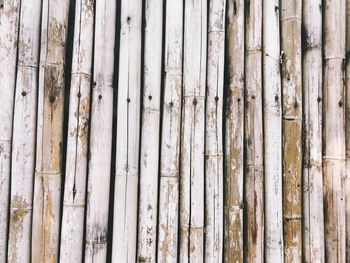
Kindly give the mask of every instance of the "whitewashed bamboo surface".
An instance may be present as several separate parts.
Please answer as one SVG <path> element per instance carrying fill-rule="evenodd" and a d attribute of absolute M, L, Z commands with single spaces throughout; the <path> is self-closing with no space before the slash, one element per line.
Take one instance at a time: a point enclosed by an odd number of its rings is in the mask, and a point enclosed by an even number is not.
<path fill-rule="evenodd" d="M 44 0 L 0 0 L 0 263 L 161 262 L 228 262 L 280 263 L 289 262 L 350 262 L 350 0 Z"/>

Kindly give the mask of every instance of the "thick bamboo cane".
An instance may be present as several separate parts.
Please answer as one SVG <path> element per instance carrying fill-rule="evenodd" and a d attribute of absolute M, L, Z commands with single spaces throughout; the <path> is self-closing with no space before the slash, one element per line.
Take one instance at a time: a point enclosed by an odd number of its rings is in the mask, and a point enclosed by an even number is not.
<path fill-rule="evenodd" d="M 142 132 L 140 156 L 140 180 L 139 215 L 138 238 L 138 262 L 156 262 L 157 226 L 158 197 L 159 150 L 160 107 L 161 91 L 162 50 L 163 2 L 158 0 L 147 0 L 145 3 L 145 37 L 144 41 L 143 90 L 142 125 Z"/>
<path fill-rule="evenodd" d="M 244 162 L 243 158 L 244 138 L 244 52 L 245 48 L 244 37 L 244 0 L 227 0 L 227 56 L 226 60 L 227 66 L 227 99 L 225 135 L 225 175 L 224 180 L 225 184 L 224 199 L 224 256 L 225 262 L 243 262 L 243 174 Z"/>
<path fill-rule="evenodd" d="M 180 246 L 179 257 L 180 262 L 187 261 L 199 262 L 203 261 L 204 251 L 204 156 L 205 110 L 206 58 L 207 36 L 207 0 L 201 0 L 199 1 L 186 1 L 184 9 L 184 42 L 183 75 L 183 94 L 182 117 L 181 146 L 180 191 Z"/>
<path fill-rule="evenodd" d="M 135 262 L 136 258 L 137 232 L 137 219 L 139 160 L 140 112 L 141 80 L 141 34 L 142 4 L 142 0 L 122 0 L 121 5 L 121 25 L 120 48 L 119 71 L 117 123 L 116 158 L 116 171 L 114 201 L 113 242 L 112 262 Z"/>
<path fill-rule="evenodd" d="M 339 262 L 345 262 L 346 250 L 345 203 L 344 197 L 345 169 L 345 118 L 344 76 L 343 67 L 344 67 L 345 43 L 345 1 L 335 1 L 330 0 L 325 1 L 324 24 L 324 71 L 323 75 L 324 93 L 324 99 L 323 154 L 324 191 L 325 229 L 325 235 L 326 261 Z"/>
<path fill-rule="evenodd" d="M 178 223 L 179 185 L 179 170 L 181 119 L 182 80 L 183 16 L 183 1 L 173 0 L 168 0 L 166 4 L 165 44 L 164 56 L 164 101 L 162 106 L 163 110 L 163 116 L 161 140 L 161 159 L 159 197 L 158 248 L 158 262 L 165 263 L 177 262 L 178 246 Z"/>
<path fill-rule="evenodd" d="M 349 262 L 350 260 L 350 0 L 346 0 L 346 58 L 346 66 L 345 70 L 346 78 L 346 110 L 345 114 L 346 118 L 345 120 L 346 128 L 345 134 L 346 138 L 346 182 L 345 186 L 346 214 L 346 261 Z"/>
<path fill-rule="evenodd" d="M 304 120 L 304 160 L 303 189 L 304 193 L 303 202 L 303 257 L 306 263 L 317 262 L 324 262 L 324 227 L 323 204 L 323 188 L 322 165 L 322 17 L 321 0 L 316 1 L 312 0 L 305 0 L 303 4 L 303 29 L 302 33 L 303 39 L 303 76 Z"/>
<path fill-rule="evenodd" d="M 93 0 L 77 0 L 75 10 L 75 23 L 73 53 L 73 61 L 71 77 L 71 83 L 67 147 L 67 153 L 66 172 L 64 194 L 61 238 L 60 257 L 60 262 L 82 262 L 83 247 L 85 200 L 86 191 L 87 159 L 89 121 L 90 107 L 91 74 L 92 60 L 93 38 L 94 10 L 94 4 Z"/>
<path fill-rule="evenodd" d="M 18 24 L 19 18 L 20 0 L 1 0 L 0 3 L 0 81 L 0 103 L 1 107 L 0 114 L 0 184 L 0 234 L 0 262 L 6 262 L 7 247 L 8 215 L 10 188 L 10 169 L 12 134 L 13 113 L 14 95 L 16 76 L 17 41 L 18 37 Z"/>
<path fill-rule="evenodd" d="M 36 154 L 36 167 L 34 187 L 34 192 L 32 236 L 32 262 L 57 262 L 58 258 L 59 242 L 60 215 L 62 152 L 64 100 L 65 88 L 64 71 L 69 4 L 69 0 L 56 1 L 50 0 L 43 1 L 41 33 L 41 46 L 39 80 L 38 111 Z"/>
<path fill-rule="evenodd" d="M 206 187 L 205 198 L 205 262 L 221 262 L 223 254 L 223 173 L 223 133 L 222 126 L 224 75 L 225 49 L 225 0 L 210 0 L 209 5 L 208 38 L 207 72 L 206 111 L 206 137 L 205 160 L 205 185 Z"/>
<path fill-rule="evenodd" d="M 41 0 L 32 1 L 30 0 L 23 0 L 21 4 L 17 70 L 14 115 L 13 134 L 11 180 L 10 226 L 9 235 L 8 262 L 30 262 L 30 243 L 31 237 L 32 215 L 33 186 L 35 166 L 35 147 L 36 125 L 37 93 L 40 37 Z"/>
<path fill-rule="evenodd" d="M 302 88 L 301 33 L 301 24 L 302 6 L 301 0 L 286 0 L 281 2 L 281 34 L 282 64 L 283 114 L 283 218 L 284 240 L 284 252 L 285 262 L 302 262 L 302 157 Z"/>
<path fill-rule="evenodd" d="M 246 157 L 245 164 L 246 168 L 245 175 L 245 195 L 246 217 L 245 231 L 246 241 L 245 257 L 247 262 L 264 262 L 264 174 L 263 163 L 264 159 L 263 152 L 263 130 L 262 97 L 262 1 L 258 0 L 251 0 L 246 8 L 245 16 L 246 26 L 246 57 L 245 68 L 246 100 L 245 104 L 246 108 L 245 121 L 245 149 Z"/>
<path fill-rule="evenodd" d="M 91 112 L 90 145 L 90 158 L 88 168 L 87 207 L 86 217 L 85 250 L 85 262 L 106 262 L 107 252 L 108 218 L 111 169 L 112 137 L 113 113 L 113 84 L 115 44 L 116 6 L 116 1 L 112 0 L 99 0 L 96 4 L 94 47 L 94 64 Z"/>
<path fill-rule="evenodd" d="M 264 123 L 264 133 L 265 135 L 264 146 L 265 189 L 265 258 L 267 262 L 284 262 L 284 256 L 283 249 L 282 192 L 282 124 L 281 91 L 280 58 L 279 9 L 279 0 L 265 0 L 263 4 L 263 44 L 264 48 L 263 61 L 263 88 L 264 96 L 263 101 Z"/>

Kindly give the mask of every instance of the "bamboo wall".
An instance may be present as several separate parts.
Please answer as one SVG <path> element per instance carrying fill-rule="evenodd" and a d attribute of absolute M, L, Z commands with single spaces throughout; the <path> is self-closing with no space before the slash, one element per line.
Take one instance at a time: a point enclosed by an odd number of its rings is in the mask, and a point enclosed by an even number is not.
<path fill-rule="evenodd" d="M 350 262 L 350 0 L 50 0 L 0 0 L 0 263 L 92 262 L 272 262 Z"/>

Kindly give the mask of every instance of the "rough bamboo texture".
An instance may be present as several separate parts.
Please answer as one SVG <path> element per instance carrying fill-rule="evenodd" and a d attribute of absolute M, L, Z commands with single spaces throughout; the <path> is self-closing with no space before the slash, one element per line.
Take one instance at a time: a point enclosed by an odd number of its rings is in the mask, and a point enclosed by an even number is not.
<path fill-rule="evenodd" d="M 245 29 L 244 10 L 244 1 L 227 0 L 227 36 L 226 51 L 227 75 L 225 85 L 226 92 L 225 131 L 225 156 L 224 195 L 224 238 L 226 241 L 224 244 L 224 262 L 243 262 L 243 198 L 244 148 L 244 58 L 245 48 L 244 33 Z"/>
<path fill-rule="evenodd" d="M 35 168 L 36 109 L 37 105 L 37 94 L 40 39 L 40 24 L 41 0 L 37 1 L 22 1 L 21 8 L 17 65 L 17 73 L 14 110 L 13 135 L 11 173 L 11 192 L 9 238 L 8 255 L 8 262 L 30 262 L 31 249 L 31 235 L 33 199 L 33 183 Z"/>
<path fill-rule="evenodd" d="M 306 263 L 315 262 L 325 262 L 324 240 L 323 189 L 322 156 L 322 96 L 323 92 L 322 87 L 322 16 L 321 1 L 308 0 L 303 2 L 302 29 L 302 36 L 303 74 L 302 78 L 303 90 L 304 123 L 303 127 L 304 139 L 304 148 L 303 187 L 303 257 Z"/>
<path fill-rule="evenodd" d="M 91 103 L 91 119 L 90 138 L 89 142 L 90 146 L 89 157 L 86 214 L 85 247 L 84 254 L 85 263 L 106 262 L 107 256 L 107 245 L 108 225 L 111 167 L 113 111 L 113 83 L 115 44 L 116 4 L 114 0 L 102 0 L 96 2 L 95 8 L 96 12 L 95 17 L 93 80 L 92 86 Z"/>
<path fill-rule="evenodd" d="M 346 262 L 346 250 L 345 203 L 345 135 L 345 105 L 344 72 L 343 70 L 345 61 L 345 1 L 330 1 L 325 1 L 324 24 L 324 66 L 323 81 L 324 101 L 323 106 L 324 110 L 323 141 L 324 146 L 323 151 L 324 197 L 325 227 L 325 247 L 326 261 L 341 262 Z"/>
<path fill-rule="evenodd" d="M 145 47 L 144 54 L 143 77 L 143 97 L 142 118 L 141 122 L 142 130 L 140 157 L 140 185 L 138 235 L 138 262 L 156 262 L 157 227 L 158 197 L 158 184 L 159 156 L 160 114 L 162 59 L 162 33 L 163 5 L 162 1 L 154 0 L 147 0 L 145 3 L 145 38 L 144 43 Z"/>
<path fill-rule="evenodd" d="M 36 146 L 36 162 L 35 171 L 34 194 L 32 236 L 32 262 L 57 262 L 59 249 L 60 219 L 62 164 L 63 123 L 65 88 L 65 76 L 64 76 L 69 4 L 69 0 L 57 1 L 47 0 L 43 1 L 42 14 L 41 37 L 41 45 L 38 96 L 38 112 Z"/>
<path fill-rule="evenodd" d="M 283 210 L 284 252 L 285 262 L 302 262 L 302 159 L 302 92 L 301 29 L 302 2 L 298 0 L 281 1 L 281 47 L 282 53 L 281 57 L 282 67 L 281 72 L 282 76 L 283 112 Z"/>
<path fill-rule="evenodd" d="M 117 118 L 116 164 L 114 203 L 112 263 L 125 262 L 136 262 L 137 237 L 138 199 L 139 163 L 140 133 L 141 71 L 141 33 L 142 11 L 142 0 L 121 0 L 121 24 L 119 70 L 118 95 Z M 152 85 L 152 89 L 157 89 L 157 86 Z"/>
<path fill-rule="evenodd" d="M 345 66 L 345 70 L 346 78 L 345 76 L 346 83 L 345 81 L 346 88 L 345 92 L 346 96 L 345 123 L 346 127 L 345 133 L 346 139 L 346 181 L 345 186 L 346 214 L 346 261 L 350 261 L 350 1 L 346 0 L 346 41 Z"/>
<path fill-rule="evenodd" d="M 0 103 L 1 107 L 0 114 L 0 195 L 0 234 L 0 262 L 5 262 L 7 253 L 8 231 L 8 222 L 9 218 L 8 213 L 9 204 L 10 186 L 11 149 L 12 139 L 12 127 L 14 96 L 16 81 L 17 50 L 18 38 L 18 29 L 20 6 L 20 0 L 2 0 L 0 3 L 0 81 Z"/>
<path fill-rule="evenodd" d="M 246 243 L 245 257 L 247 262 L 264 262 L 264 167 L 263 163 L 264 159 L 263 148 L 263 126 L 262 101 L 263 97 L 262 86 L 262 2 L 259 0 L 253 0 L 246 8 L 246 16 L 245 18 L 246 30 L 245 76 L 245 96 L 246 100 L 245 105 L 246 112 L 245 117 L 245 150 L 246 154 L 245 165 L 245 184 L 244 188 L 245 194 L 245 198 L 244 202 L 246 209 L 246 225 L 245 229 Z"/>
<path fill-rule="evenodd" d="M 266 0 L 263 4 L 263 17 L 269 17 L 269 19 L 263 19 L 263 43 L 264 47 L 263 62 L 263 90 L 264 134 L 269 134 L 264 138 L 265 198 L 265 258 L 267 262 L 284 262 L 284 252 L 283 248 L 284 244 L 283 233 L 282 184 L 282 102 L 280 61 L 281 55 L 280 46 L 279 1 L 275 0 Z"/>
<path fill-rule="evenodd" d="M 94 10 L 94 4 L 93 0 L 78 0 L 75 7 L 74 46 L 71 78 L 68 129 L 66 172 L 65 179 L 62 222 L 60 256 L 60 262 L 81 262 L 83 257 L 83 249 L 86 187 L 88 156 L 88 139 L 90 110 L 91 74 L 92 62 L 93 40 Z"/>
<path fill-rule="evenodd" d="M 164 68 L 163 72 L 164 76 L 163 85 L 164 93 L 164 97 L 162 105 L 163 115 L 161 142 L 159 198 L 158 237 L 158 249 L 157 253 L 158 257 L 158 262 L 165 263 L 177 262 L 178 246 L 178 235 L 179 191 L 179 183 L 180 145 L 181 119 L 182 91 L 182 78 L 183 38 L 183 1 L 173 0 L 168 0 L 165 9 L 166 16 L 164 37 L 165 41 L 164 50 Z"/>

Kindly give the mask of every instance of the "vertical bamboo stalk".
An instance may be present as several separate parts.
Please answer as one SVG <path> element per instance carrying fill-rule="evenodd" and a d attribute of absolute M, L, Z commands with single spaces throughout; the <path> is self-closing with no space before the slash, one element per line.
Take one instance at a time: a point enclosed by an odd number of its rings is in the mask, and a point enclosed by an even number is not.
<path fill-rule="evenodd" d="M 18 27 L 20 4 L 20 0 L 0 0 L 0 84 L 0 103 L 1 107 L 0 114 L 0 184 L 0 234 L 0 262 L 6 262 L 7 247 L 8 215 L 10 188 L 10 167 L 11 153 L 13 112 L 14 96 L 16 77 L 17 40 L 18 36 Z"/>
<path fill-rule="evenodd" d="M 301 16 L 302 8 L 300 0 L 287 0 L 281 2 L 281 29 L 282 69 L 283 110 L 283 212 L 284 246 L 284 257 L 286 262 L 302 262 L 302 157 L 302 80 L 301 51 Z"/>
<path fill-rule="evenodd" d="M 115 38 L 116 10 L 116 1 L 112 0 L 100 0 L 96 2 L 94 46 L 93 87 L 92 91 L 90 141 L 90 157 L 88 169 L 87 205 L 86 220 L 85 253 L 85 263 L 106 262 L 107 252 L 108 218 L 111 168 L 112 136 L 113 114 L 113 86 Z"/>
<path fill-rule="evenodd" d="M 162 36 L 163 2 L 158 0 L 147 0 L 145 3 L 145 28 L 143 78 L 144 78 L 143 95 L 142 120 L 142 136 L 141 140 L 140 183 L 139 215 L 138 238 L 138 262 L 156 262 L 157 227 L 158 195 L 159 146 L 160 110 L 161 88 L 162 52 Z"/>
<path fill-rule="evenodd" d="M 23 0 L 21 4 L 17 70 L 14 113 L 13 134 L 11 173 L 11 190 L 10 217 L 8 257 L 8 262 L 30 262 L 30 248 L 32 217 L 33 184 L 35 167 L 35 151 L 36 121 L 38 73 L 39 56 L 40 34 L 40 26 L 41 0 L 31 1 Z"/>
<path fill-rule="evenodd" d="M 350 0 L 346 0 L 346 55 L 345 59 L 346 65 L 345 71 L 346 77 L 346 110 L 345 115 L 346 117 L 345 122 L 346 128 L 345 132 L 346 140 L 346 182 L 345 186 L 346 214 L 346 261 L 350 262 Z"/>
<path fill-rule="evenodd" d="M 279 0 L 265 0 L 263 4 L 263 44 L 264 48 L 263 63 L 263 88 L 264 96 L 263 101 L 264 123 L 264 135 L 265 133 L 264 147 L 265 189 L 265 258 L 267 262 L 284 262 L 283 245 L 282 196 L 282 129 L 281 94 L 280 57 L 279 10 Z"/>
<path fill-rule="evenodd" d="M 181 262 L 188 261 L 198 262 L 203 261 L 204 249 L 204 159 L 205 107 L 206 56 L 207 38 L 206 40 L 207 26 L 207 0 L 201 0 L 199 1 L 189 1 L 185 2 L 184 13 L 184 43 L 183 76 L 183 95 L 182 116 L 181 149 L 180 186 L 180 250 L 179 254 Z"/>
<path fill-rule="evenodd" d="M 160 176 L 159 199 L 158 246 L 158 262 L 165 263 L 177 262 L 178 246 L 178 224 L 179 182 L 179 170 L 181 119 L 182 83 L 183 34 L 183 1 L 173 0 L 167 0 L 166 5 L 165 44 L 164 57 L 164 89 L 163 116 L 161 142 Z"/>
<path fill-rule="evenodd" d="M 113 243 L 112 262 L 136 262 L 137 211 L 138 191 L 139 161 L 140 111 L 141 81 L 141 34 L 142 4 L 142 0 L 122 0 L 121 5 L 121 25 L 120 48 L 119 75 L 118 93 L 117 124 L 116 157 L 116 172 L 114 202 Z"/>
<path fill-rule="evenodd" d="M 246 214 L 247 220 L 245 225 L 246 243 L 245 257 L 247 262 L 264 262 L 264 172 L 263 163 L 264 159 L 263 152 L 263 132 L 262 95 L 262 12 L 262 1 L 258 0 L 251 0 L 246 8 L 246 36 L 245 79 L 246 89 L 245 93 L 246 97 L 245 132 L 245 148 L 246 158 L 245 163 L 246 167 L 245 178 L 245 198 Z"/>
<path fill-rule="evenodd" d="M 207 70 L 206 113 L 206 137 L 205 160 L 205 187 L 206 185 L 205 199 L 205 262 L 221 262 L 223 254 L 223 154 L 222 144 L 223 134 L 222 126 L 223 100 L 224 71 L 225 53 L 225 16 L 226 0 L 210 0 L 209 5 L 208 40 Z"/>
<path fill-rule="evenodd" d="M 70 97 L 68 131 L 66 172 L 64 194 L 61 238 L 60 257 L 60 262 L 81 262 L 83 257 L 83 249 L 84 221 L 87 168 L 87 152 L 88 146 L 87 142 L 89 125 L 90 103 L 91 75 L 93 40 L 94 8 L 94 0 L 76 0 L 75 17 L 75 23 L 73 53 L 73 61 L 71 77 L 71 93 Z"/>
<path fill-rule="evenodd" d="M 324 146 L 323 153 L 324 193 L 325 215 L 325 235 L 326 261 L 342 262 L 346 261 L 345 255 L 346 241 L 344 186 L 345 180 L 345 135 L 344 84 L 344 74 L 343 69 L 344 65 L 345 43 L 345 1 L 339 1 L 325 0 L 324 25 L 324 59 L 325 59 L 323 79 L 324 89 L 324 117 L 323 144 Z"/>
<path fill-rule="evenodd" d="M 304 120 L 304 163 L 303 186 L 304 190 L 303 205 L 303 257 L 306 263 L 317 262 L 324 262 L 324 228 L 323 205 L 323 187 L 322 164 L 322 9 L 321 0 L 316 1 L 312 0 L 306 0 L 303 4 L 303 29 L 302 33 L 303 39 L 303 76 Z"/>
<path fill-rule="evenodd" d="M 228 83 L 226 118 L 225 145 L 226 154 L 225 173 L 224 181 L 225 185 L 224 198 L 224 220 L 225 224 L 224 229 L 224 256 L 225 262 L 243 262 L 243 182 L 244 162 L 243 158 L 244 140 L 244 53 L 245 49 L 244 44 L 244 0 L 227 0 L 227 56 L 226 61 L 227 65 Z"/>
<path fill-rule="evenodd" d="M 61 174 L 63 122 L 64 96 L 65 90 L 64 71 L 69 4 L 69 0 L 58 1 L 46 0 L 43 4 L 42 19 L 39 82 L 38 108 L 36 169 L 35 176 L 34 189 L 32 251 L 32 262 L 57 262 L 58 258 L 59 242 L 60 214 L 61 180 Z"/>

